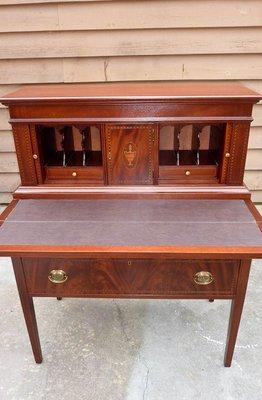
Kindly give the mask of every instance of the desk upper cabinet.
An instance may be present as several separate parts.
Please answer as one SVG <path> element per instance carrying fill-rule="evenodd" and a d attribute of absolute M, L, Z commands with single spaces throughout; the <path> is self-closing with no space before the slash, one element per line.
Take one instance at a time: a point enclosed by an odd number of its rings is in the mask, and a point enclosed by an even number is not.
<path fill-rule="evenodd" d="M 49 185 L 111 186 L 122 185 L 156 185 L 160 186 L 212 184 L 242 185 L 252 109 L 253 104 L 258 101 L 259 96 L 250 90 L 239 85 L 196 84 L 170 83 L 166 84 L 146 83 L 127 84 L 108 84 L 76 85 L 44 87 L 22 89 L 14 94 L 3 98 L 2 102 L 9 106 L 22 182 L 24 186 Z"/>

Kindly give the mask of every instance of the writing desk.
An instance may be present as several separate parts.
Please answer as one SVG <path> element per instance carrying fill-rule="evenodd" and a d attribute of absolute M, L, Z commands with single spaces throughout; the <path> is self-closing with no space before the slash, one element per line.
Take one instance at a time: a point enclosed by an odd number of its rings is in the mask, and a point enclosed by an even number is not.
<path fill-rule="evenodd" d="M 250 193 L 243 184 L 243 178 L 252 105 L 260 99 L 259 95 L 239 85 L 159 84 L 70 85 L 24 88 L 0 100 L 9 107 L 22 183 L 14 194 L 14 199 L 1 216 L 0 241 L 0 256 L 11 256 L 23 310 L 36 362 L 42 363 L 42 356 L 33 303 L 33 296 L 74 297 L 100 297 L 174 299 L 231 299 L 232 303 L 225 356 L 225 367 L 231 363 L 247 287 L 251 258 L 262 258 L 261 218 L 250 199 Z"/>

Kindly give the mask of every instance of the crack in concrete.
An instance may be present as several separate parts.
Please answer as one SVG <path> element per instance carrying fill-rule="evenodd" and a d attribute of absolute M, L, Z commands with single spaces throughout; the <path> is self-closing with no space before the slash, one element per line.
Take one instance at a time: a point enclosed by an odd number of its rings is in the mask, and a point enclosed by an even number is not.
<path fill-rule="evenodd" d="M 147 371 L 146 376 L 145 385 L 143 393 L 143 400 L 147 399 L 146 398 L 146 395 L 148 387 L 149 375 L 149 370 L 147 366 Z"/>
<path fill-rule="evenodd" d="M 136 353 L 139 361 L 144 367 L 146 369 L 145 382 L 142 399 L 146 400 L 147 391 L 148 391 L 149 378 L 150 370 L 147 363 L 145 358 L 141 354 L 140 347 L 131 342 L 131 340 L 128 335 L 126 330 L 124 317 L 121 309 L 119 305 L 113 299 L 113 302 L 115 305 L 117 312 L 118 321 L 119 321 L 122 332 L 125 339 L 125 340 L 129 346 L 129 349 L 131 353 L 131 355 L 136 356 Z"/>
<path fill-rule="evenodd" d="M 120 324 L 123 335 L 126 341 L 131 346 L 132 351 L 134 346 L 130 343 L 130 339 L 127 334 L 125 327 L 124 319 L 122 311 L 119 305 L 113 300 L 114 303 L 116 308 L 117 312 L 118 319 Z"/>

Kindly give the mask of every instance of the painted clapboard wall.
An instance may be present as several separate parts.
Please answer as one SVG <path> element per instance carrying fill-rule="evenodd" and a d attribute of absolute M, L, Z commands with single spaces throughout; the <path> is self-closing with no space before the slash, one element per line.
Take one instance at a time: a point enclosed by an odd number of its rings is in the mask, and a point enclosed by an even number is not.
<path fill-rule="evenodd" d="M 154 80 L 208 80 L 219 81 L 239 80 L 252 89 L 262 92 L 262 0 L 144 0 L 94 1 L 14 0 L 0 0 L 0 96 L 25 84 L 39 84 L 111 81 Z M 1 106 L 0 111 L 0 203 L 7 203 L 12 198 L 10 194 L 19 184 L 18 169 L 12 136 L 8 120 L 8 110 Z M 251 190 L 254 202 L 262 202 L 262 103 L 255 106 L 246 167 L 245 181 Z"/>

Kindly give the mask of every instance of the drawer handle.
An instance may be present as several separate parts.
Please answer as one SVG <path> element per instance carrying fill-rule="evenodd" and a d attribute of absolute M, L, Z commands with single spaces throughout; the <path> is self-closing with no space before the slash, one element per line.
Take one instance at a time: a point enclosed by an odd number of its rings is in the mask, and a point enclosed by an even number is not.
<path fill-rule="evenodd" d="M 68 275 L 62 270 L 51 270 L 48 276 L 48 278 L 51 282 L 56 284 L 63 283 L 68 279 Z"/>
<path fill-rule="evenodd" d="M 197 273 L 196 273 L 194 277 L 194 282 L 199 285 L 207 285 L 213 282 L 213 277 L 211 273 L 207 271 L 201 271 Z"/>
<path fill-rule="evenodd" d="M 189 176 L 191 173 L 188 169 L 185 173 L 186 176 Z"/>
<path fill-rule="evenodd" d="M 77 175 L 76 171 L 75 173 L 74 171 L 72 174 L 73 177 L 76 177 Z"/>

